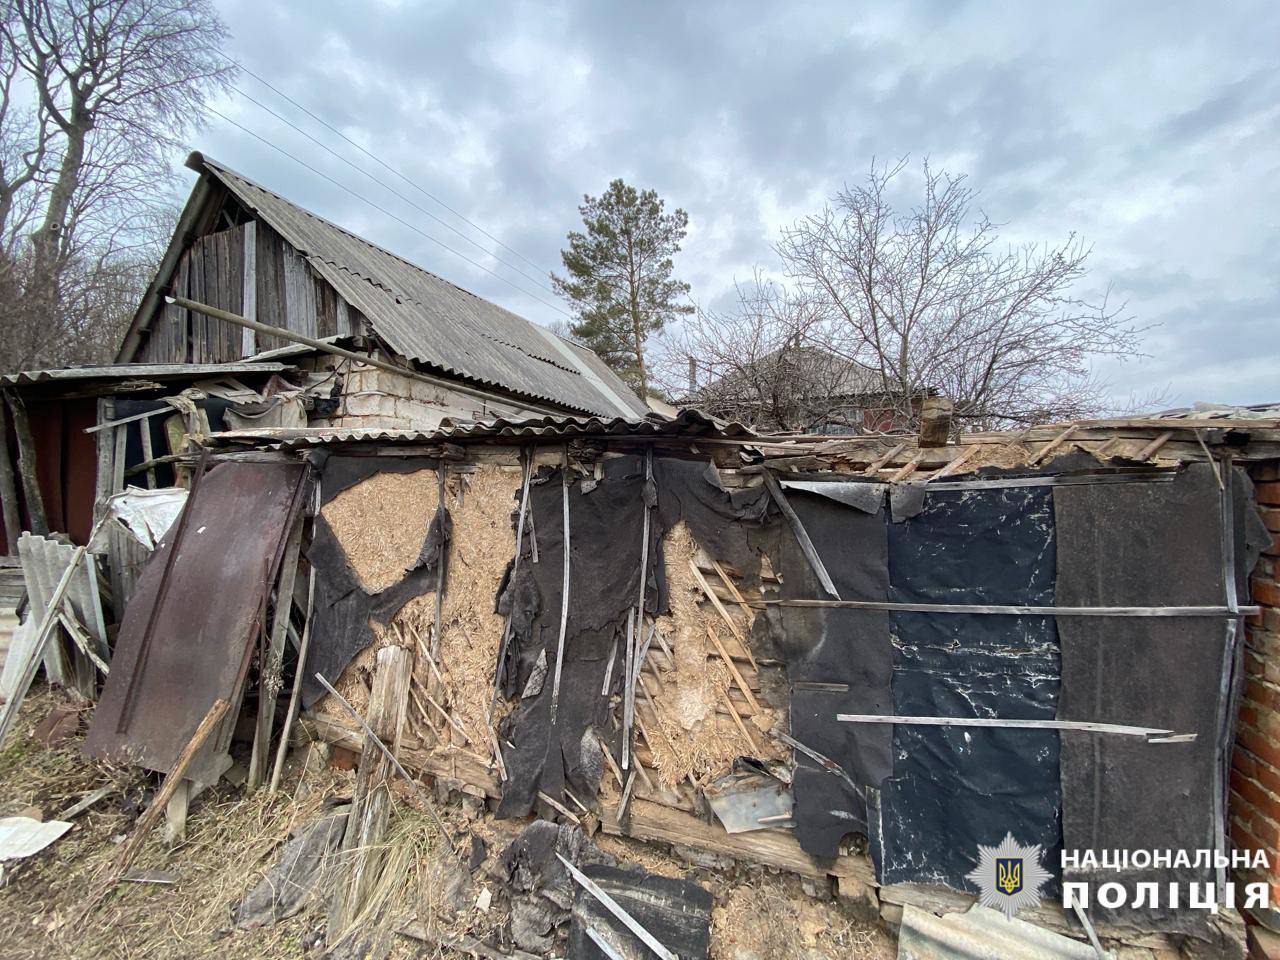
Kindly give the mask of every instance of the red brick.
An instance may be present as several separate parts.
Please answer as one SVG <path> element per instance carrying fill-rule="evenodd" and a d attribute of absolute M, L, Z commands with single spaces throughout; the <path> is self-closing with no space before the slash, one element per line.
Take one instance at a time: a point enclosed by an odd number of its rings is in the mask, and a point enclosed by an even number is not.
<path fill-rule="evenodd" d="M 1280 772 L 1270 765 L 1263 762 L 1255 762 L 1252 769 L 1253 774 L 1252 778 L 1258 782 L 1266 789 L 1280 797 Z"/>
<path fill-rule="evenodd" d="M 1265 848 L 1242 821 L 1234 819 L 1231 824 L 1230 835 L 1234 844 L 1238 847 L 1254 850 L 1264 850 Z"/>
<path fill-rule="evenodd" d="M 1251 821 L 1251 831 L 1259 840 L 1266 850 L 1276 851 L 1280 847 L 1280 827 L 1260 813 L 1255 813 Z"/>
<path fill-rule="evenodd" d="M 1237 739 L 1241 745 L 1258 759 L 1267 763 L 1280 770 L 1280 745 L 1252 729 L 1245 728 Z"/>
<path fill-rule="evenodd" d="M 1275 819 L 1280 818 L 1280 800 L 1265 790 L 1256 782 L 1237 774 L 1233 774 L 1231 785 L 1233 790 L 1239 794 L 1245 801 L 1266 816 Z"/>
<path fill-rule="evenodd" d="M 1280 605 L 1280 587 L 1275 581 L 1254 577 L 1251 583 L 1251 595 L 1257 603 L 1275 607 Z"/>
<path fill-rule="evenodd" d="M 1253 649 L 1246 648 L 1244 660 L 1245 674 L 1249 685 L 1260 685 L 1260 681 L 1265 677 L 1266 663 L 1262 656 Z M 1258 702 L 1267 703 L 1267 697 L 1257 697 Z M 1262 631 L 1254 631 L 1261 640 L 1262 636 Z"/>
<path fill-rule="evenodd" d="M 1250 475 L 1255 483 L 1262 482 L 1280 480 L 1280 461 L 1269 461 L 1256 464 L 1249 470 Z"/>
<path fill-rule="evenodd" d="M 1256 672 L 1247 669 L 1244 693 L 1245 698 L 1251 701 L 1260 707 L 1274 710 L 1280 702 L 1280 695 L 1275 687 L 1268 685 L 1260 674 L 1265 672 L 1265 664 L 1262 671 Z"/>
<path fill-rule="evenodd" d="M 1280 555 L 1280 533 L 1272 532 L 1272 537 L 1270 543 L 1261 548 L 1264 555 L 1275 557 Z"/>
<path fill-rule="evenodd" d="M 1250 755 L 1243 750 L 1237 749 L 1233 752 L 1232 761 L 1232 770 L 1238 770 L 1245 776 L 1257 779 L 1258 762 Z"/>
<path fill-rule="evenodd" d="M 1255 485 L 1255 495 L 1259 503 L 1271 505 L 1280 505 L 1280 482 L 1272 481 L 1265 481 Z"/>
<path fill-rule="evenodd" d="M 1271 532 L 1280 532 L 1280 510 L 1267 508 L 1261 510 L 1263 522 Z"/>

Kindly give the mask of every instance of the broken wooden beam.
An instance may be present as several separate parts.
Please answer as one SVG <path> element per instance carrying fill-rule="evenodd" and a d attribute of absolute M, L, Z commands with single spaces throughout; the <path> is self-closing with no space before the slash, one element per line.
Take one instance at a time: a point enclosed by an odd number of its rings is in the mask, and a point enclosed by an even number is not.
<path fill-rule="evenodd" d="M 764 483 L 775 503 L 790 525 L 796 538 L 801 550 L 824 590 L 833 597 L 839 599 L 839 595 L 830 576 L 827 571 L 802 522 L 788 501 L 777 480 L 767 468 L 763 473 Z"/>
<path fill-rule="evenodd" d="M 600 826 L 606 834 L 629 836 L 642 841 L 670 843 L 679 846 L 697 848 L 745 862 L 774 867 L 805 877 L 824 879 L 829 876 L 850 876 L 875 885 L 874 870 L 869 860 L 862 857 L 842 856 L 830 859 L 816 858 L 804 852 L 793 833 L 783 830 L 769 829 L 729 835 L 721 826 L 709 824 L 697 817 L 654 802 L 635 798 L 630 805 L 630 814 L 624 827 L 618 820 L 615 811 L 605 808 Z"/>
<path fill-rule="evenodd" d="M 368 897 L 382 857 L 382 839 L 390 814 L 390 797 L 388 786 L 392 763 L 379 747 L 388 744 L 393 752 L 403 728 L 412 673 L 412 654 L 404 647 L 388 646 L 378 650 L 367 719 L 368 735 L 363 746 L 354 788 L 351 810 L 341 849 L 347 872 L 335 888 L 329 917 L 328 942 L 335 943 L 358 916 Z"/>

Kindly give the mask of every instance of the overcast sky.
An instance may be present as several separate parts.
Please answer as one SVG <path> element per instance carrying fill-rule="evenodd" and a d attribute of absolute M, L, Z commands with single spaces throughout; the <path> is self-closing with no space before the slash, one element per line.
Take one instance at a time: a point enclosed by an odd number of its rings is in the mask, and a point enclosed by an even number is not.
<path fill-rule="evenodd" d="M 1056 241 L 1075 230 L 1094 245 L 1089 287 L 1110 288 L 1139 323 L 1159 325 L 1145 339 L 1150 359 L 1104 369 L 1118 397 L 1167 387 L 1169 404 L 1280 401 L 1280 244 L 1276 235 L 1280 196 L 1280 3 L 1070 3 L 886 2 L 857 9 L 851 3 L 464 3 L 220 0 L 233 54 L 249 68 L 532 262 L 496 247 L 499 255 L 545 284 L 584 193 L 599 194 L 614 176 L 654 190 L 690 215 L 690 232 L 676 266 L 700 303 L 718 306 L 755 265 L 777 267 L 772 248 L 779 227 L 819 208 L 834 191 L 864 175 L 871 161 L 910 156 L 970 177 L 985 210 L 1013 241 Z M 216 117 L 191 144 L 296 202 L 530 319 L 546 323 L 562 317 L 557 310 L 489 275 Z M 238 94 L 216 108 L 387 210 L 552 304 L 555 297 L 338 160 Z M 492 242 L 360 154 L 252 78 L 242 75 L 237 86 L 491 250 Z"/>

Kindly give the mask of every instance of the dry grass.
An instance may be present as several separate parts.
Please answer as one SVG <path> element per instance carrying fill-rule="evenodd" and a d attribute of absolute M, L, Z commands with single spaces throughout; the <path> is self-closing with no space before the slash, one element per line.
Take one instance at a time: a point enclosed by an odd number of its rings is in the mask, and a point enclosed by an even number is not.
<path fill-rule="evenodd" d="M 225 784 L 198 798 L 188 819 L 188 839 L 171 850 L 164 847 L 158 829 L 144 847 L 136 867 L 171 871 L 178 880 L 171 886 L 122 883 L 86 919 L 81 916 L 119 849 L 115 841 L 130 831 L 151 780 L 139 772 L 101 766 L 82 755 L 78 736 L 54 749 L 43 749 L 29 737 L 32 726 L 65 698 L 47 690 L 30 696 L 0 761 L 0 796 L 7 798 L 0 814 L 33 805 L 52 816 L 91 790 L 109 783 L 121 790 L 75 820 L 75 828 L 45 851 L 17 866 L 8 885 L 0 889 L 0 915 L 8 920 L 0 945 L 3 958 L 67 957 L 82 960 L 137 958 L 217 958 L 221 960 L 320 958 L 328 900 L 316 897 L 300 915 L 269 927 L 241 931 L 232 929 L 233 907 L 274 863 L 291 832 L 316 820 L 330 800 L 349 796 L 352 774 L 329 771 L 314 751 L 287 773 L 283 790 L 272 797 L 264 790 L 248 796 Z M 494 944 L 509 920 L 504 896 L 483 869 L 472 876 L 449 867 L 431 822 L 399 782 L 393 784 L 390 825 L 382 844 L 385 854 L 370 900 L 342 946 L 354 945 L 390 958 L 462 956 L 452 951 L 395 934 L 414 923 L 445 942 L 462 932 Z M 740 867 L 729 873 L 699 871 L 714 897 L 712 959 L 797 960 L 892 957 L 891 939 L 881 930 L 854 922 L 838 902 L 811 900 L 801 892 L 798 879 Z M 668 876 L 688 875 L 686 866 L 663 849 L 626 838 L 597 836 L 596 841 L 614 856 Z M 442 811 L 454 832 L 471 831 L 487 840 L 491 865 L 520 827 L 451 805 Z M 487 912 L 476 907 L 476 897 L 487 885 L 495 899 Z M 360 948 L 340 955 L 362 956 Z"/>
<path fill-rule="evenodd" d="M 419 556 L 428 528 L 437 508 L 437 475 L 434 470 L 427 469 L 406 474 L 379 473 L 343 491 L 322 508 L 321 514 L 330 525 L 366 591 L 376 593 L 399 581 Z"/>
<path fill-rule="evenodd" d="M 30 730 L 63 696 L 47 691 L 29 697 L 0 760 L 0 794 L 6 798 L 4 814 L 35 804 L 50 818 L 91 790 L 109 783 L 121 789 L 75 819 L 73 829 L 40 854 L 12 866 L 10 882 L 0 889 L 0 915 L 8 920 L 0 946 L 4 958 L 64 957 L 91 960 L 110 958 L 301 958 L 323 928 L 324 903 L 315 902 L 300 915 L 270 927 L 245 931 L 232 930 L 232 908 L 274 863 L 291 831 L 316 819 L 328 798 L 348 795 L 350 774 L 332 773 L 320 763 L 311 763 L 301 779 L 296 770 L 274 797 L 263 790 L 249 796 L 224 783 L 197 798 L 188 819 L 187 839 L 170 850 L 163 845 L 161 828 L 152 832 L 136 864 L 136 869 L 161 869 L 177 877 L 172 885 L 121 883 L 85 918 L 84 908 L 98 892 L 118 850 L 117 841 L 131 830 L 150 780 L 140 771 L 124 771 L 100 765 L 82 755 L 79 736 L 49 750 L 30 739 Z M 396 946 L 407 957 L 408 944 Z"/>
<path fill-rule="evenodd" d="M 745 957 L 761 960 L 892 960 L 897 951 L 892 939 L 881 927 L 853 920 L 839 901 L 812 899 L 803 893 L 798 879 L 790 875 L 768 875 L 760 872 L 722 892 L 712 912 L 711 960 L 738 960 Z"/>

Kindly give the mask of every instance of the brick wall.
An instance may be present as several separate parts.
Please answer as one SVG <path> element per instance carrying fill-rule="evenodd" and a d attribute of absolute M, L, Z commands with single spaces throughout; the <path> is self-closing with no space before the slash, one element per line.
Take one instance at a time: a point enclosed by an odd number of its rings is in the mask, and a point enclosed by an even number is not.
<path fill-rule="evenodd" d="M 1245 637 L 1245 681 L 1231 774 L 1229 806 L 1231 836 L 1236 846 L 1267 851 L 1271 866 L 1268 876 L 1237 876 L 1237 881 L 1267 880 L 1271 885 L 1271 904 L 1280 906 L 1280 583 L 1277 579 L 1280 574 L 1280 461 L 1271 461 L 1255 466 L 1251 471 L 1263 517 L 1273 537 L 1253 574 L 1251 589 L 1252 601 L 1262 607 L 1261 613 L 1248 619 Z M 1256 938 L 1252 943 L 1254 956 L 1271 956 L 1259 950 Z"/>
<path fill-rule="evenodd" d="M 438 385 L 408 378 L 386 370 L 353 362 L 344 369 L 344 397 L 338 416 L 324 421 L 322 425 L 347 428 L 433 430 L 446 416 L 454 419 L 519 418 L 541 415 L 516 403 L 495 398 L 486 400 L 450 388 L 445 380 Z M 322 371 L 334 363 L 333 357 L 321 357 L 312 362 L 315 371 Z"/>

